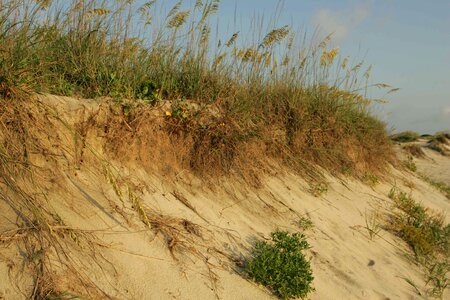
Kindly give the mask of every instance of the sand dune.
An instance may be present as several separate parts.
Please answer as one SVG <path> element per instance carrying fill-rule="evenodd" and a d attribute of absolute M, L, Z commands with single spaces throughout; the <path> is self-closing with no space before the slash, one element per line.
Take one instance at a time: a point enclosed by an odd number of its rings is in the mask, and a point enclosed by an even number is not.
<path fill-rule="evenodd" d="M 33 249 L 34 257 L 27 256 L 31 249 L 23 249 L 25 232 L 17 229 L 17 213 L 7 201 L 0 201 L 0 233 L 10 238 L 0 241 L 0 299 L 26 299 L 36 285 L 35 269 L 29 266 L 40 261 L 39 250 L 45 252 L 45 274 L 59 291 L 69 291 L 95 299 L 268 299 L 275 298 L 268 290 L 246 279 L 241 266 L 255 240 L 267 238 L 276 227 L 293 232 L 300 231 L 299 221 L 308 217 L 314 226 L 305 231 L 311 246 L 307 255 L 311 259 L 315 290 L 307 299 L 422 299 L 427 289 L 422 270 L 404 254 L 410 251 L 406 243 L 385 229 L 386 219 L 392 209 L 392 201 L 387 196 L 393 186 L 411 193 L 414 198 L 433 210 L 445 212 L 449 221 L 450 203 L 443 194 L 410 172 L 392 168 L 391 173 L 379 183 L 368 185 L 350 178 L 337 178 L 326 174 L 327 191 L 315 198 L 310 191 L 313 184 L 279 166 L 270 174 L 262 175 L 259 188 L 246 184 L 238 177 L 212 179 L 206 183 L 190 172 L 181 170 L 174 176 L 158 172 L 136 162 L 123 163 L 124 157 L 109 157 L 102 146 L 103 138 L 97 124 L 90 124 L 82 142 L 70 131 L 96 111 L 104 102 L 82 101 L 71 98 L 47 96 L 41 98 L 48 111 L 46 116 L 57 130 L 50 133 L 60 141 L 60 145 L 47 144 L 55 153 L 32 153 L 32 163 L 43 170 L 34 179 L 24 178 L 19 183 L 27 192 L 46 193 L 46 209 L 64 221 L 53 230 L 65 243 L 63 253 L 48 245 L 46 249 Z M 418 169 L 431 176 L 450 182 L 450 159 L 425 149 L 426 157 L 417 161 Z M 374 215 L 382 216 L 375 221 L 381 230 L 371 240 L 366 222 Z M 80 143 L 84 145 L 82 153 L 78 152 Z M 2 182 L 2 191 L 7 190 Z"/>

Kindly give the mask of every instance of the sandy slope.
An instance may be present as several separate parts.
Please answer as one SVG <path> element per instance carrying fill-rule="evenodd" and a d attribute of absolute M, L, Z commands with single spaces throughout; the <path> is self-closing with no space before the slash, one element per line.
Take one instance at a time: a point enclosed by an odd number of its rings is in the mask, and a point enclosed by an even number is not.
<path fill-rule="evenodd" d="M 267 238 L 275 228 L 299 231 L 298 221 L 303 217 L 309 217 L 315 226 L 305 232 L 312 247 L 308 253 L 312 263 L 315 290 L 308 299 L 421 299 L 417 292 L 405 279 L 412 280 L 424 295 L 424 279 L 419 267 L 413 264 L 405 255 L 407 248 L 404 242 L 383 229 L 371 241 L 366 228 L 366 220 L 375 212 L 384 216 L 390 212 L 391 202 L 387 195 L 393 185 L 411 192 L 414 198 L 430 208 L 450 213 L 450 203 L 443 195 L 413 174 L 393 169 L 390 178 L 372 187 L 353 180 L 327 177 L 328 191 L 320 197 L 313 197 L 309 191 L 310 187 L 302 178 L 281 169 L 272 175 L 263 177 L 261 187 L 257 188 L 246 185 L 238 179 L 222 179 L 207 185 L 189 172 L 181 171 L 174 177 L 156 173 L 137 163 L 124 165 L 112 158 L 105 159 L 98 134 L 88 134 L 82 165 L 75 167 L 68 162 L 59 172 L 49 176 L 46 188 L 48 206 L 65 222 L 65 226 L 76 229 L 80 237 L 89 237 L 90 243 L 79 249 L 75 247 L 68 250 L 78 271 L 113 299 L 273 299 L 269 291 L 247 280 L 242 274 L 241 263 L 255 240 Z M 0 246 L 0 299 L 25 299 L 33 285 L 32 275 L 17 241 Z M 47 97 L 44 102 L 57 109 L 57 115 L 71 125 L 97 107 L 98 103 L 67 98 Z M 49 253 L 56 284 L 62 290 L 71 290 L 82 293 L 87 291 L 67 276 L 58 265 L 58 260 L 54 253 Z M 16 215 L 0 198 L 0 233 L 16 228 Z M 60 150 L 65 153 L 65 160 L 70 161 L 76 156 L 73 150 L 74 142 L 66 127 L 57 125 L 63 146 Z M 138 198 L 151 224 L 151 230 L 140 221 L 134 195 Z M 44 166 L 49 163 L 36 154 L 34 163 Z M 88 298 L 104 298 L 106 294 L 101 295 L 89 294 Z M 441 172 L 446 177 L 449 170 L 446 166 Z M 448 163 L 450 159 L 438 157 Z"/>

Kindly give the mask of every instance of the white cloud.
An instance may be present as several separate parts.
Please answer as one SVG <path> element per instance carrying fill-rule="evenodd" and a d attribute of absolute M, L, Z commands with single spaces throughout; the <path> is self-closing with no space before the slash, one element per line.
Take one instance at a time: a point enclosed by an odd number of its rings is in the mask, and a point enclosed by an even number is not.
<path fill-rule="evenodd" d="M 329 9 L 322 9 L 318 11 L 313 15 L 312 20 L 313 25 L 318 28 L 322 36 L 325 36 L 333 32 L 333 40 L 337 43 L 342 42 L 350 33 L 350 32 L 368 18 L 371 12 L 371 6 L 370 1 L 364 4 L 353 8 L 354 9 L 347 10 L 333 11 Z"/>

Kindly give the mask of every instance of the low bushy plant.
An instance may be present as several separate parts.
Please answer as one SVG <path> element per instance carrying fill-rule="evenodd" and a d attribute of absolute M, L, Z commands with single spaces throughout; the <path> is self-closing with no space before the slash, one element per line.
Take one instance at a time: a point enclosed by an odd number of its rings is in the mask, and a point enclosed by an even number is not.
<path fill-rule="evenodd" d="M 433 213 L 423 206 L 415 201 L 406 193 L 393 188 L 389 194 L 389 197 L 394 200 L 394 206 L 398 211 L 392 215 L 390 225 L 391 229 L 409 245 L 414 252 L 416 260 L 423 266 L 426 271 L 426 279 L 427 285 L 432 285 L 428 290 L 429 295 L 433 297 L 442 298 L 445 291 L 448 285 L 450 269 L 450 224 L 445 224 L 443 215 Z"/>
<path fill-rule="evenodd" d="M 411 246 L 417 256 L 421 256 L 436 253 L 448 253 L 450 244 L 450 225 L 444 225 L 444 219 L 442 215 L 432 214 L 429 210 L 413 200 L 407 193 L 400 191 L 396 191 L 393 198 L 396 207 L 399 211 L 392 220 L 393 229 Z"/>
<path fill-rule="evenodd" d="M 415 141 L 419 138 L 419 134 L 415 132 L 411 131 L 405 131 L 400 133 L 391 135 L 391 140 L 402 143 L 411 142 Z"/>
<path fill-rule="evenodd" d="M 250 277 L 257 282 L 262 284 L 269 288 L 278 296 L 284 299 L 299 297 L 304 298 L 307 294 L 313 290 L 311 285 L 313 278 L 310 262 L 306 259 L 302 251 L 309 248 L 309 246 L 303 234 L 298 233 L 290 234 L 287 232 L 277 230 L 271 234 L 272 239 L 270 243 L 263 241 L 258 241 L 255 245 L 252 253 L 252 257 L 245 268 Z"/>

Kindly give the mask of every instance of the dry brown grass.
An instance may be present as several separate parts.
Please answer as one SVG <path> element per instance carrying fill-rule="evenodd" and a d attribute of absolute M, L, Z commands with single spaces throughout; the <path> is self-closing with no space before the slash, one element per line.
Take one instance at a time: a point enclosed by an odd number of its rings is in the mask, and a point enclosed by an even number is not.
<path fill-rule="evenodd" d="M 205 180 L 216 179 L 224 175 L 237 175 L 250 184 L 256 186 L 260 183 L 260 177 L 265 172 L 272 173 L 273 162 L 288 166 L 292 171 L 297 172 L 312 180 L 316 180 L 322 176 L 315 165 L 321 166 L 335 174 L 348 172 L 362 178 L 366 173 L 380 174 L 384 169 L 387 161 L 396 161 L 389 142 L 383 138 L 385 133 L 380 126 L 379 133 L 380 137 L 372 144 L 368 145 L 370 141 L 363 145 L 358 137 L 342 139 L 339 137 L 348 129 L 337 126 L 331 121 L 329 131 L 318 130 L 298 131 L 294 135 L 291 146 L 286 146 L 286 130 L 275 125 L 262 128 L 254 124 L 243 126 L 226 115 L 222 108 L 217 106 L 202 107 L 174 102 L 166 102 L 158 107 L 149 107 L 137 102 L 130 103 L 125 114 L 122 106 L 106 100 L 91 116 L 87 117 L 91 134 L 104 137 L 104 148 L 111 158 L 127 165 L 138 164 L 153 172 L 165 174 L 175 174 L 182 170 L 190 170 Z M 335 148 L 327 154 L 323 150 L 331 147 Z"/>
<path fill-rule="evenodd" d="M 167 16 L 154 16 L 153 2 L 143 5 L 137 1 L 103 1 L 91 0 L 65 6 L 59 1 L 46 1 L 44 5 L 37 5 L 31 0 L 15 0 L 1 7 L 0 20 L 0 41 L 6 51 L 0 51 L 1 91 L 3 98 L 11 100 L 36 91 L 45 91 L 62 95 L 80 95 L 88 97 L 108 96 L 118 100 L 120 108 L 112 108 L 111 112 L 102 111 L 105 135 L 114 135 L 116 140 L 109 145 L 115 155 L 121 155 L 119 145 L 127 143 L 138 144 L 131 156 L 138 156 L 141 161 L 147 160 L 145 150 L 154 149 L 153 157 L 169 156 L 162 160 L 168 170 L 173 163 L 201 174 L 243 173 L 234 166 L 253 168 L 252 163 L 257 166 L 272 154 L 296 171 L 310 175 L 314 165 L 318 165 L 336 174 L 342 173 L 359 177 L 368 172 L 381 173 L 389 162 L 396 162 L 385 131 L 385 125 L 370 115 L 370 104 L 383 100 L 363 97 L 369 89 L 370 67 L 363 72 L 363 61 L 350 66 L 348 58 L 342 59 L 337 48 L 328 49 L 329 37 L 317 43 L 310 43 L 306 35 L 301 39 L 287 26 L 272 29 L 258 42 L 246 43 L 239 34 L 233 34 L 228 42 L 218 48 L 211 38 L 210 20 L 218 10 L 218 1 L 205 1 L 187 10 L 181 10 L 181 4 L 174 5 Z M 152 116 L 148 120 L 136 113 L 148 113 L 141 103 L 134 103 L 123 99 L 142 99 L 147 106 L 162 106 L 168 98 L 171 102 L 170 117 Z M 150 121 L 156 118 L 165 119 L 165 129 L 171 135 L 168 140 L 157 124 L 158 137 L 153 138 Z M 256 153 L 241 153 L 244 148 L 257 149 L 249 144 L 261 147 Z M 379 83 L 371 87 L 391 89 L 388 85 Z M 79 127 L 80 141 L 83 144 L 84 129 Z M 253 157 L 241 164 L 240 157 Z M 42 19 L 42 23 L 32 23 L 33 18 Z M 197 108 L 186 106 L 186 102 L 193 102 Z M 211 107 L 220 113 L 211 115 Z"/>
<path fill-rule="evenodd" d="M 425 156 L 425 154 L 423 151 L 421 146 L 417 144 L 409 144 L 411 145 L 406 145 L 402 147 L 404 150 L 413 156 L 419 158 L 421 158 Z"/>
<path fill-rule="evenodd" d="M 55 157 L 62 157 L 66 146 L 62 141 L 50 116 L 51 114 L 44 104 L 35 98 L 30 101 L 0 102 L 0 200 L 10 207 L 15 214 L 17 229 L 0 232 L 0 247 L 9 247 L 14 243 L 22 254 L 22 263 L 28 275 L 33 277 L 33 289 L 21 291 L 30 299 L 44 299 L 57 296 L 66 291 L 69 286 L 74 290 L 91 298 L 103 299 L 106 295 L 95 285 L 86 272 L 86 267 L 96 260 L 100 269 L 102 264 L 106 262 L 97 250 L 103 246 L 92 234 L 67 226 L 64 221 L 52 208 L 48 201 L 48 197 L 51 186 L 55 186 L 62 174 L 62 167 Z M 76 156 L 68 154 L 67 158 Z"/>
<path fill-rule="evenodd" d="M 450 133 L 442 132 L 438 133 L 437 133 L 430 138 L 426 146 L 427 147 L 443 155 L 448 156 L 450 155 Z"/>
<path fill-rule="evenodd" d="M 162 235 L 174 259 L 186 255 L 195 257 L 203 261 L 212 285 L 217 290 L 214 269 L 205 254 L 212 255 L 224 263 L 230 259 L 227 252 L 205 242 L 212 239 L 209 230 L 186 219 L 174 218 L 159 214 L 145 205 L 139 195 L 138 189 L 116 170 L 113 165 L 93 151 L 90 142 L 105 142 L 100 144 L 111 158 L 131 164 L 129 158 L 134 158 L 134 163 L 141 164 L 150 172 L 175 174 L 174 170 L 180 171 L 183 166 L 189 166 L 189 151 L 180 159 L 178 150 L 168 154 L 163 152 L 185 143 L 185 139 L 178 141 L 167 132 L 164 118 L 157 114 L 157 120 L 148 127 L 148 118 L 155 115 L 155 111 L 145 107 L 139 112 L 143 114 L 143 119 L 134 118 L 124 115 L 116 105 L 103 105 L 91 114 L 82 114 L 73 126 L 61 119 L 60 112 L 56 112 L 44 102 L 36 99 L 26 102 L 8 102 L 0 108 L 0 123 L 2 130 L 0 136 L 0 200 L 10 206 L 17 215 L 17 230 L 0 233 L 0 247 L 7 247 L 15 242 L 25 254 L 23 263 L 34 279 L 33 290 L 23 290 L 30 299 L 45 299 L 49 297 L 58 297 L 68 291 L 94 299 L 103 299 L 108 296 L 90 278 L 86 270 L 92 270 L 92 261 L 100 273 L 107 268 L 113 275 L 115 270 L 102 255 L 102 248 L 108 246 L 101 243 L 93 233 L 69 227 L 49 204 L 50 191 L 56 188 L 61 194 L 68 188 L 58 180 L 67 176 L 66 171 L 84 169 L 104 169 L 105 180 L 114 190 L 119 205 L 112 203 L 110 208 L 122 216 L 127 223 L 134 224 L 141 222 L 154 233 Z M 207 222 L 181 193 L 173 192 L 173 196 L 199 216 L 203 221 Z M 120 207 L 120 203 L 135 212 L 131 215 Z M 161 154 L 159 162 L 149 154 L 157 152 Z M 231 233 L 224 231 L 223 235 L 230 235 L 230 240 L 236 239 Z M 151 152 L 144 148 L 155 142 Z M 124 136 L 130 138 L 122 141 L 118 136 Z M 19 107 L 22 114 L 15 113 Z M 145 125 L 134 127 L 136 123 Z M 169 164 L 173 170 L 167 170 Z M 125 121 L 129 126 L 122 126 Z"/>

